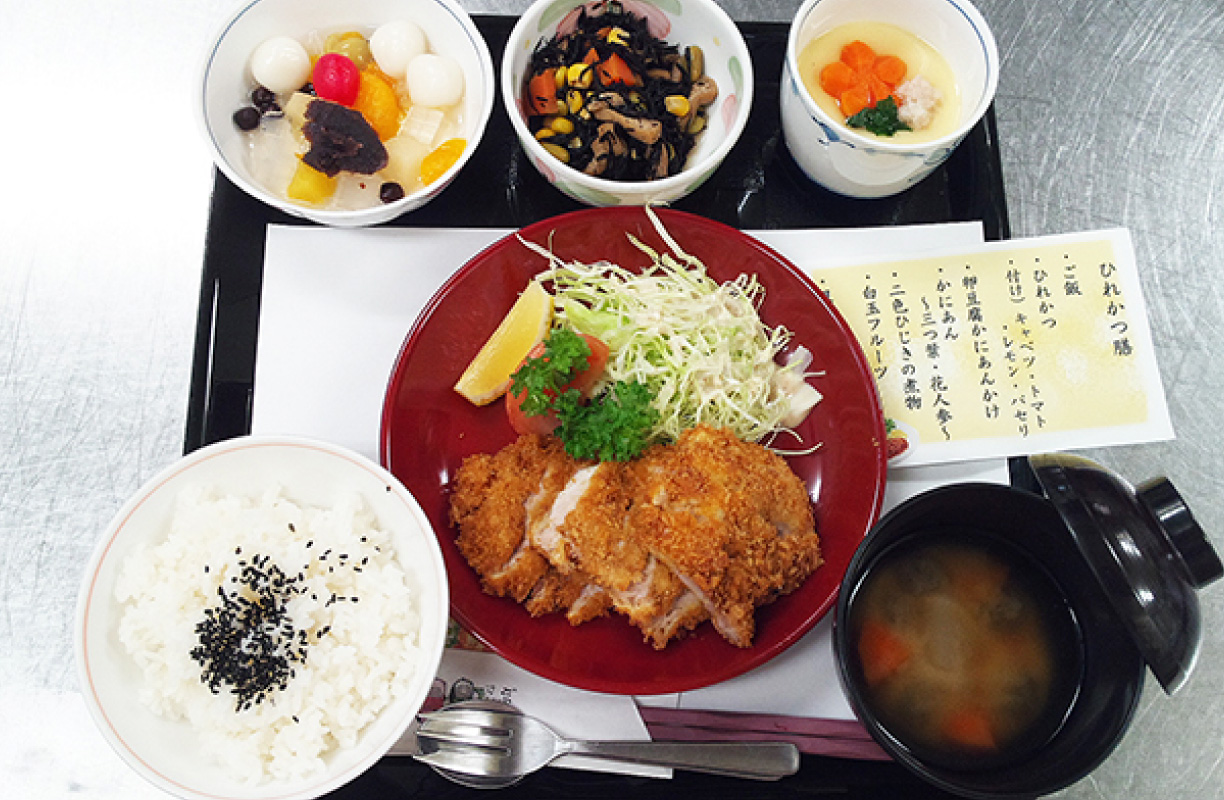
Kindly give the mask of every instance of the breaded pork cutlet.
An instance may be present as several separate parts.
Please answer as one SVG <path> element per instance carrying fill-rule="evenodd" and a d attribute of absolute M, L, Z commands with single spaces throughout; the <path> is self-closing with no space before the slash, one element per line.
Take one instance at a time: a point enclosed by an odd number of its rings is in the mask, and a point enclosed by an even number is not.
<path fill-rule="evenodd" d="M 450 517 L 459 532 L 456 542 L 458 549 L 480 576 L 485 592 L 498 596 L 508 596 L 522 603 L 549 571 L 549 564 L 540 552 L 529 546 L 529 526 L 533 514 L 546 514 L 552 503 L 547 488 L 555 481 L 560 489 L 568 479 L 564 476 L 572 461 L 555 437 L 524 436 L 495 454 L 478 454 L 465 459 L 451 486 Z"/>
<path fill-rule="evenodd" d="M 823 561 L 807 488 L 780 456 L 764 447 L 738 439 L 728 431 L 700 425 L 684 433 L 674 445 L 653 447 L 629 468 L 636 484 L 630 522 L 635 539 L 667 565 L 701 600 L 714 625 L 727 640 L 741 647 L 750 646 L 755 628 L 754 609 L 798 588 Z"/>
<path fill-rule="evenodd" d="M 533 615 L 564 611 L 573 625 L 602 614 L 610 607 L 627 617 L 657 649 L 709 618 L 728 641 L 743 648 L 750 645 L 755 632 L 755 608 L 797 588 L 822 562 L 807 488 L 779 456 L 756 444 L 742 442 L 728 431 L 701 426 L 684 433 L 676 444 L 655 446 L 634 462 L 593 464 L 572 460 L 554 438 L 525 436 L 495 455 L 471 456 L 460 468 L 452 488 L 451 519 L 459 529 L 458 547 L 482 579 L 485 591 L 522 601 Z"/>
<path fill-rule="evenodd" d="M 614 608 L 642 630 L 645 638 L 661 649 L 672 638 L 700 623 L 706 616 L 700 604 L 692 602 L 688 588 L 648 550 L 629 527 L 631 507 L 634 501 L 627 466 L 614 462 L 603 462 L 577 471 L 555 502 L 549 526 L 533 535 L 533 542 L 557 569 L 563 573 L 580 572 L 605 590 Z"/>

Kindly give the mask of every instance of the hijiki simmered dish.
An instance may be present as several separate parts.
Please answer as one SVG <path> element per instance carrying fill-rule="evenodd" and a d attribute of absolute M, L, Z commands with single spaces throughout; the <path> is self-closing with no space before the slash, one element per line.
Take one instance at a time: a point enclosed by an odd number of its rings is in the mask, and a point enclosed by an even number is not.
<path fill-rule="evenodd" d="M 801 347 L 780 363 L 789 332 L 764 326 L 756 312 L 761 287 L 748 277 L 720 284 L 705 274 L 704 265 L 681 250 L 647 209 L 674 254 L 659 254 L 629 236 L 654 262 L 639 271 L 613 264 L 565 262 L 534 244 L 554 264 L 535 281 L 552 285 L 557 310 L 550 331 L 515 371 L 504 399 L 509 421 L 519 438 L 497 453 L 480 453 L 465 459 L 450 485 L 450 518 L 457 530 L 456 545 L 490 594 L 514 599 L 533 616 L 560 612 L 574 626 L 615 611 L 639 628 L 645 641 L 659 650 L 708 621 L 733 646 L 750 647 L 755 636 L 755 609 L 799 588 L 823 561 L 809 490 L 780 454 L 759 442 L 796 428 L 821 397 L 805 380 L 810 357 Z"/>
<path fill-rule="evenodd" d="M 679 174 L 707 123 L 707 111 L 718 95 L 718 85 L 704 70 L 704 56 L 699 47 L 670 44 L 651 33 L 648 20 L 627 11 L 620 3 L 613 1 L 581 6 L 575 19 L 564 21 L 555 36 L 539 43 L 529 62 L 523 96 L 523 108 L 531 131 L 549 153 L 562 162 L 591 176 L 627 181 L 646 181 Z"/>
<path fill-rule="evenodd" d="M 204 755 L 223 766 L 235 780 L 256 785 L 266 780 L 300 780 L 322 771 L 325 757 L 340 748 L 351 747 L 369 724 L 405 690 L 419 663 L 419 612 L 403 567 L 397 561 L 390 536 L 358 496 L 349 496 L 326 508 L 294 503 L 276 487 L 254 497 L 224 495 L 196 485 L 179 494 L 165 539 L 131 553 L 122 566 L 114 592 L 121 609 L 118 638 L 141 672 L 140 701 L 159 716 L 187 721 L 198 733 Z"/>

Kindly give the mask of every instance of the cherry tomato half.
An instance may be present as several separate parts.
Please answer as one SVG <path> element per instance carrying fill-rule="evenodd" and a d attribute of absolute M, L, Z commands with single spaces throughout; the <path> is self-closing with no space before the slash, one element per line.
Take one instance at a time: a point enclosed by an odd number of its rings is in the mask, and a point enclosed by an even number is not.
<path fill-rule="evenodd" d="M 591 351 L 587 359 L 587 365 L 563 388 L 568 389 L 576 389 L 585 397 L 589 397 L 601 377 L 610 355 L 610 350 L 604 342 L 596 337 L 586 334 L 581 334 Z M 553 412 L 541 415 L 528 416 L 523 413 L 521 406 L 527 395 L 526 391 L 517 397 L 510 390 L 505 394 L 507 414 L 511 425 L 516 433 L 544 435 L 551 434 L 560 423 Z M 545 345 L 542 341 L 530 350 L 526 359 L 538 358 L 544 353 Z"/>

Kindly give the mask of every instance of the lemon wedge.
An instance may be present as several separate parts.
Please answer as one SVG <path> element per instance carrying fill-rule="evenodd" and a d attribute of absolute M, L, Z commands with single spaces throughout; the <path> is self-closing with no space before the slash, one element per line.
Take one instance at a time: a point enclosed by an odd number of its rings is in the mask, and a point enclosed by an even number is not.
<path fill-rule="evenodd" d="M 455 391 L 476 405 L 485 405 L 500 397 L 509 387 L 512 375 L 533 347 L 544 339 L 551 325 L 553 312 L 553 297 L 537 282 L 533 280 L 515 302 L 505 317 L 465 370 L 454 387 Z"/>

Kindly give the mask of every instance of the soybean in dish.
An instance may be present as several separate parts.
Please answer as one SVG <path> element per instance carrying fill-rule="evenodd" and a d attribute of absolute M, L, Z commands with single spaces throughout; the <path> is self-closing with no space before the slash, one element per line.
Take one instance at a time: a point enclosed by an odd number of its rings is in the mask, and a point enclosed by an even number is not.
<path fill-rule="evenodd" d="M 961 531 L 903 542 L 885 553 L 857 591 L 849 618 L 853 666 L 862 678 L 863 698 L 883 727 L 919 758 L 954 768 L 978 768 L 1012 762 L 1041 746 L 1056 734 L 1076 694 L 1083 656 L 1076 619 L 1054 581 L 1029 558 L 1010 546 L 975 532 Z"/>
<path fill-rule="evenodd" d="M 528 65 L 522 105 L 531 132 L 554 158 L 592 176 L 624 181 L 645 181 L 678 175 L 707 125 L 709 109 L 719 93 L 717 83 L 704 71 L 704 55 L 699 47 L 673 45 L 652 35 L 647 19 L 628 12 L 621 3 L 613 1 L 579 7 L 576 17 L 563 21 L 556 36 L 538 43 Z"/>

